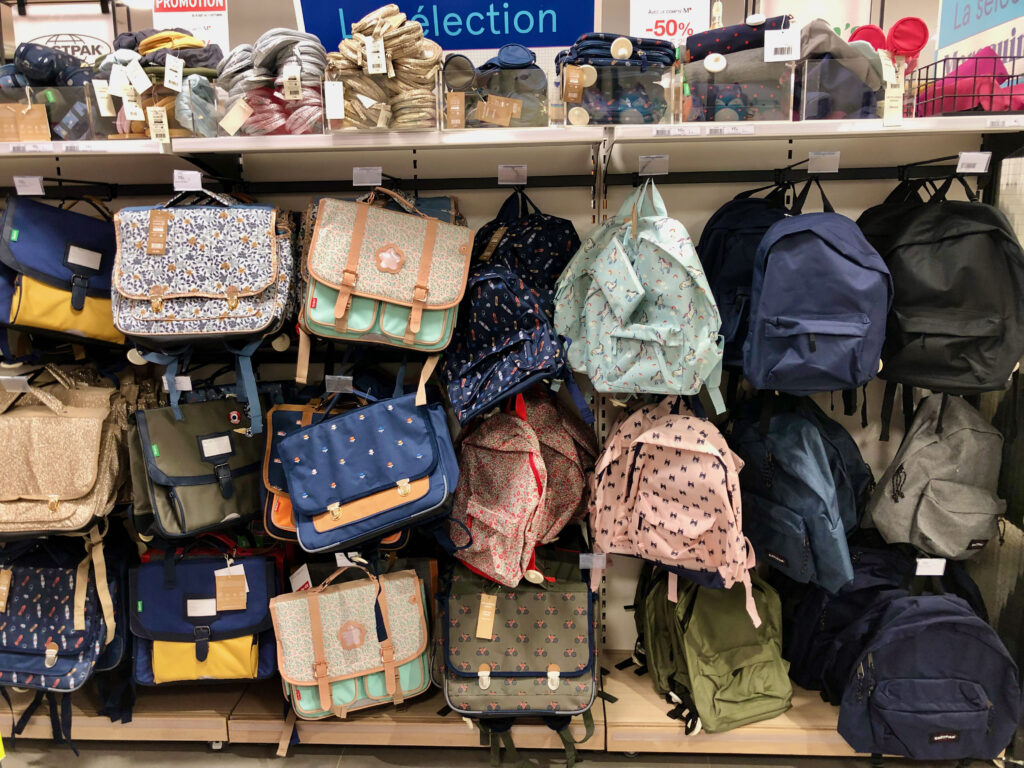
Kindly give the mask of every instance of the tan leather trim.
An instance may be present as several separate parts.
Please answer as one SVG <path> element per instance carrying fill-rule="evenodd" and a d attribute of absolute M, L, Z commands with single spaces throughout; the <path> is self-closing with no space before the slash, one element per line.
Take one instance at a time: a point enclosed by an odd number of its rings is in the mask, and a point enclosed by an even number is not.
<path fill-rule="evenodd" d="M 278 280 L 280 269 L 280 259 L 278 249 L 278 236 L 276 232 L 276 225 L 277 209 L 272 209 L 269 227 L 270 235 L 271 255 L 273 266 L 273 272 L 266 284 L 246 291 L 239 291 L 237 295 L 241 297 L 259 296 L 274 287 Z M 115 212 L 114 223 L 116 249 L 112 280 L 112 287 L 124 298 L 149 301 L 150 293 L 142 294 L 127 293 L 120 288 L 121 274 L 121 261 L 120 214 Z M 224 298 L 224 292 L 196 292 L 181 293 L 162 293 L 160 297 L 165 300 L 169 299 L 194 297 L 213 298 Z M 171 218 L 185 209 L 168 208 L 155 210 L 166 210 L 171 213 Z"/>
<path fill-rule="evenodd" d="M 294 513 L 290 497 L 286 494 L 271 492 L 274 498 L 271 507 L 271 520 L 275 526 L 282 530 L 292 533 L 296 533 L 297 529 L 294 517 Z"/>
<path fill-rule="evenodd" d="M 302 594 L 307 602 L 310 620 L 310 632 L 313 645 L 314 661 L 312 672 L 317 686 L 321 710 L 330 710 L 333 705 L 331 691 L 327 675 L 328 664 L 324 645 L 322 619 L 319 602 L 321 593 L 317 591 L 311 590 Z"/>
<path fill-rule="evenodd" d="M 369 209 L 369 204 L 357 204 L 356 215 L 351 236 L 349 255 L 342 277 L 342 282 L 338 287 L 338 297 L 334 308 L 335 328 L 338 332 L 345 332 L 347 325 L 347 315 L 353 293 L 353 289 L 358 279 L 359 256 L 365 232 Z"/>
<path fill-rule="evenodd" d="M 308 378 L 309 366 L 311 351 L 311 343 L 310 338 L 304 327 L 304 313 L 300 315 L 300 322 L 298 330 L 299 344 L 297 356 L 295 381 L 299 384 L 306 384 Z"/>
<path fill-rule="evenodd" d="M 410 493 L 404 497 L 399 495 L 397 486 L 343 505 L 335 513 L 325 512 L 313 517 L 314 527 L 317 532 L 331 531 L 339 527 L 406 503 L 423 498 L 430 490 L 429 477 L 409 482 Z"/>
<path fill-rule="evenodd" d="M 430 293 L 429 284 L 430 273 L 439 222 L 435 219 L 431 219 L 428 223 L 424 238 L 424 246 L 413 294 L 413 301 L 409 318 L 403 340 L 405 344 L 412 344 L 421 327 L 423 311 Z"/>
<path fill-rule="evenodd" d="M 424 363 L 420 375 L 418 383 L 415 404 L 417 406 L 423 406 L 427 405 L 426 387 L 427 382 L 432 375 L 438 364 L 440 359 L 440 354 L 432 354 Z"/>
<path fill-rule="evenodd" d="M 296 712 L 293 706 L 289 711 L 280 732 L 278 743 L 278 748 L 276 753 L 278 757 L 285 757 L 287 754 L 296 720 Z"/>

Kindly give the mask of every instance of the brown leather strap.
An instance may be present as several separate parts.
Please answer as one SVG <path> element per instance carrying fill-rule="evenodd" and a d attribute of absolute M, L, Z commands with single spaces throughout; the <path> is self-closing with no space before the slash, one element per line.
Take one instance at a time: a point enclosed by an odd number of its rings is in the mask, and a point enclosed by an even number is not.
<path fill-rule="evenodd" d="M 420 406 L 427 405 L 426 388 L 426 384 L 433 373 L 440 359 L 440 355 L 431 355 L 424 363 L 420 376 L 418 384 L 415 405 Z"/>
<path fill-rule="evenodd" d="M 291 707 L 279 734 L 278 748 L 276 753 L 278 757 L 286 757 L 290 745 L 292 732 L 293 732 L 296 720 L 296 711 Z"/>
<path fill-rule="evenodd" d="M 315 589 L 307 592 L 306 597 L 309 612 L 311 637 L 313 645 L 314 658 L 313 673 L 317 684 L 321 710 L 331 710 L 333 706 L 331 689 L 328 679 L 328 665 L 324 643 L 322 620 L 319 601 L 320 597 L 320 589 Z"/>
<path fill-rule="evenodd" d="M 89 532 L 86 546 L 91 555 L 97 586 L 97 592 L 106 629 L 105 647 L 114 639 L 116 628 L 116 616 L 109 588 L 102 538 L 99 532 L 98 526 L 94 526 Z"/>
<path fill-rule="evenodd" d="M 360 251 L 365 231 L 370 205 L 366 203 L 357 203 L 356 217 L 351 235 L 350 247 L 347 264 L 343 271 L 342 280 L 334 310 L 335 322 L 335 327 L 338 332 L 344 332 L 347 327 L 347 315 L 350 304 L 352 292 L 358 278 L 358 268 Z"/>
<path fill-rule="evenodd" d="M 310 337 L 300 326 L 298 329 L 299 343 L 295 381 L 299 384 L 307 384 L 311 347 Z"/>
<path fill-rule="evenodd" d="M 430 219 L 427 224 L 422 255 L 413 294 L 413 300 L 406 331 L 404 335 L 403 342 L 407 345 L 413 344 L 415 337 L 420 331 L 423 311 L 429 291 L 428 286 L 436 237 L 439 223 L 437 219 Z"/>
<path fill-rule="evenodd" d="M 391 198 L 401 206 L 408 213 L 425 218 L 431 218 L 417 209 L 402 196 L 392 191 L 382 187 L 376 187 L 369 195 L 366 202 L 371 205 L 375 202 L 377 194 L 380 193 Z"/>

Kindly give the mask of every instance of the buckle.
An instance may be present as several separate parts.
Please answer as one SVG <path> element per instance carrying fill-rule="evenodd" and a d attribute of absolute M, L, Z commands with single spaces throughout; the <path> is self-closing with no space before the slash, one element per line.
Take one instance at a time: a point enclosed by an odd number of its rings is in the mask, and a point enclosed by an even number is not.
<path fill-rule="evenodd" d="M 80 286 L 84 288 L 88 286 L 88 282 L 89 280 L 88 276 L 83 275 L 79 274 L 73 274 L 71 280 L 72 286 L 76 287 Z"/>
<path fill-rule="evenodd" d="M 48 496 L 47 506 L 49 511 L 53 512 L 57 512 L 60 502 L 60 495 L 53 494 Z"/>
<path fill-rule="evenodd" d="M 354 270 L 346 269 L 343 270 L 343 277 L 342 284 L 350 287 L 353 286 L 358 278 L 358 272 Z"/>
<path fill-rule="evenodd" d="M 50 641 L 45 644 L 44 666 L 49 669 L 55 666 L 58 658 L 59 648 L 53 641 Z"/>
<path fill-rule="evenodd" d="M 478 685 L 481 690 L 488 690 L 491 683 L 491 670 L 488 664 L 482 664 L 478 669 L 477 675 L 478 677 Z"/>
<path fill-rule="evenodd" d="M 328 663 L 325 661 L 316 661 L 313 665 L 314 676 L 319 679 L 319 678 L 326 677 L 328 673 Z"/>
<path fill-rule="evenodd" d="M 380 644 L 381 656 L 382 661 L 386 664 L 393 662 L 394 658 L 394 650 L 393 645 L 390 640 L 386 640 Z"/>
<path fill-rule="evenodd" d="M 425 302 L 427 296 L 429 292 L 428 287 L 419 285 L 418 284 L 414 287 L 413 296 L 413 300 L 419 302 Z M 421 297 L 420 292 L 423 292 Z"/>
<path fill-rule="evenodd" d="M 330 513 L 331 517 L 333 521 L 337 521 L 341 518 L 342 514 L 341 510 L 341 506 L 339 502 L 334 502 L 327 507 L 327 512 Z"/>
<path fill-rule="evenodd" d="M 194 627 L 193 633 L 195 642 L 209 641 L 211 637 L 211 629 L 207 624 Z"/>
<path fill-rule="evenodd" d="M 411 489 L 409 479 L 401 479 L 397 481 L 397 492 L 400 497 L 404 497 L 409 495 L 411 493 Z"/>

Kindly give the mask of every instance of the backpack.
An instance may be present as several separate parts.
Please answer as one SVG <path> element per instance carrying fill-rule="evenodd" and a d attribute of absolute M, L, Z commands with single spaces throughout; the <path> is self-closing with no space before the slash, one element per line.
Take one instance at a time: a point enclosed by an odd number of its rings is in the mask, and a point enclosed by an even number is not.
<path fill-rule="evenodd" d="M 840 705 L 838 731 L 856 752 L 905 756 L 912 759 L 935 761 L 971 758 L 989 760 L 1000 754 L 1012 738 L 1021 714 L 1021 692 L 1018 669 L 995 631 L 961 599 L 946 594 L 901 597 L 890 602 L 869 642 L 852 668 Z"/>
<path fill-rule="evenodd" d="M 737 585 L 725 590 L 703 588 L 691 582 L 680 582 L 676 601 L 671 600 L 668 591 L 672 586 L 667 573 L 662 571 L 655 576 L 646 598 L 636 606 L 643 615 L 647 665 L 658 693 L 678 705 L 670 717 L 683 716 L 685 709 L 695 709 L 700 721 L 686 731 L 688 735 L 704 730 L 710 733 L 721 732 L 777 716 L 789 709 L 793 690 L 787 672 L 789 664 L 781 657 L 782 631 L 781 605 L 778 593 L 756 575 L 752 575 L 754 601 L 762 623 L 755 628 L 747 618 L 743 588 Z"/>
<path fill-rule="evenodd" d="M 964 181 L 971 201 L 949 201 L 944 199 L 953 179 L 948 179 L 929 202 L 910 208 L 881 253 L 892 275 L 895 290 L 883 354 L 884 366 L 879 376 L 892 385 L 900 384 L 953 394 L 969 394 L 1002 389 L 1024 351 L 1024 307 L 1018 299 L 1024 290 L 1024 252 L 1006 216 L 996 208 L 979 202 Z"/>
<path fill-rule="evenodd" d="M 743 519 L 738 476 L 743 465 L 714 426 L 681 407 L 675 398 L 667 398 L 656 406 L 645 406 L 631 414 L 624 414 L 614 429 L 596 465 L 589 510 L 594 552 L 635 556 L 659 564 L 706 585 L 727 588 L 740 581 L 751 596 L 749 569 L 753 567 L 753 551 L 743 534 Z M 753 621 L 758 622 L 751 598 L 747 605 Z M 592 585 L 601 571 L 592 570 Z"/>
<path fill-rule="evenodd" d="M 744 345 L 744 373 L 756 389 L 802 394 L 857 388 L 876 376 L 893 288 L 886 265 L 850 219 L 836 213 L 822 192 L 825 213 L 801 214 L 811 182 L 807 184 L 793 204 L 794 215 L 772 225 L 757 248 L 751 292 L 750 330 Z"/>
<path fill-rule="evenodd" d="M 846 539 L 846 531 L 828 453 L 818 427 L 814 422 L 797 413 L 776 413 L 771 418 L 765 433 L 753 419 L 740 419 L 734 424 L 730 443 L 744 463 L 740 478 L 744 506 L 747 510 L 744 529 L 749 536 L 758 559 L 781 571 L 795 581 L 816 583 L 834 592 L 853 577 Z"/>
<path fill-rule="evenodd" d="M 519 276 L 503 266 L 479 264 L 471 268 L 452 343 L 445 355 L 441 375 L 457 418 L 463 424 L 545 379 L 559 379 L 565 382 L 581 413 L 592 423 L 593 417 L 574 380 L 566 358 L 567 341 L 555 332 L 536 291 Z"/>
<path fill-rule="evenodd" d="M 581 514 L 587 505 L 587 475 L 596 455 L 596 443 L 591 432 L 570 414 L 545 397 L 533 395 L 516 397 L 515 413 L 496 413 L 462 439 L 459 462 L 461 480 L 456 487 L 450 535 L 459 550 L 454 555 L 478 574 L 513 588 L 524 578 L 534 584 L 542 582 L 544 575 L 536 563 L 535 547 L 552 541 L 569 521 Z"/>
<path fill-rule="evenodd" d="M 536 295 L 543 311 L 551 319 L 554 309 L 554 287 L 560 275 L 581 244 L 575 228 L 570 220 L 543 213 L 518 187 L 503 203 L 497 216 L 478 230 L 474 238 L 473 257 L 474 263 L 485 263 L 495 267 L 504 267 L 523 279 Z"/>
<path fill-rule="evenodd" d="M 617 215 L 592 230 L 559 279 L 556 296 L 555 329 L 573 342 L 568 354 L 573 370 L 587 374 L 597 392 L 695 395 L 706 385 L 718 413 L 725 409 L 718 388 L 721 376 L 722 345 L 719 313 L 689 236 L 681 223 L 668 217 L 663 201 L 650 179 L 627 198 Z"/>
<path fill-rule="evenodd" d="M 788 188 L 776 185 L 766 197 L 752 197 L 757 190 L 743 192 L 717 210 L 708 221 L 703 230 L 697 246 L 697 252 L 721 315 L 721 330 L 724 341 L 723 365 L 741 368 L 743 361 L 743 345 L 748 333 L 751 291 L 755 255 L 758 245 L 769 228 L 785 217 L 784 196 Z"/>
<path fill-rule="evenodd" d="M 865 516 L 864 525 L 876 527 L 888 543 L 909 543 L 931 555 L 953 559 L 965 559 L 974 555 L 996 535 L 1007 504 L 996 496 L 1003 444 L 1002 434 L 961 397 L 935 394 L 922 400 L 900 448 L 873 494 Z"/>

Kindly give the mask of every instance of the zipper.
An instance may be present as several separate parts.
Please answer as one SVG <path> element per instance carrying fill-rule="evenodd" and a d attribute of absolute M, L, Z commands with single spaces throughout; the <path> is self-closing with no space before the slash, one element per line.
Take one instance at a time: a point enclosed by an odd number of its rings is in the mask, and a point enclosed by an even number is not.
<path fill-rule="evenodd" d="M 869 699 L 872 696 L 875 689 L 875 680 L 873 660 L 873 652 L 869 652 L 867 658 L 867 672 L 868 686 L 866 695 Z"/>
<path fill-rule="evenodd" d="M 857 680 L 856 685 L 856 698 L 859 703 L 863 700 L 863 685 L 865 674 L 863 661 L 857 666 L 856 676 Z"/>
<path fill-rule="evenodd" d="M 181 534 L 187 534 L 191 533 L 187 528 L 184 515 L 184 511 L 179 498 L 173 487 L 168 490 L 168 497 L 175 515 Z"/>
<path fill-rule="evenodd" d="M 810 333 L 808 337 L 809 344 L 809 348 L 811 353 L 816 353 L 816 337 L 815 333 Z"/>

